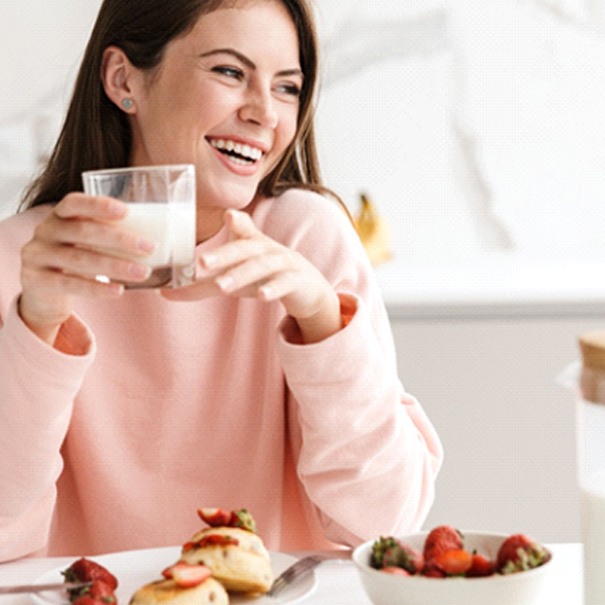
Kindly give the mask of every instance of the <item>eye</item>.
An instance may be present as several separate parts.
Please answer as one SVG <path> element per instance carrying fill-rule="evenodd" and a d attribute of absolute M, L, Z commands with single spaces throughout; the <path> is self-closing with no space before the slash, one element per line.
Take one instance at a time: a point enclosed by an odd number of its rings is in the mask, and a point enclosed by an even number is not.
<path fill-rule="evenodd" d="M 280 94 L 290 97 L 294 100 L 298 100 L 300 97 L 302 92 L 302 88 L 296 84 L 292 83 L 283 83 L 275 86 L 275 91 Z"/>
<path fill-rule="evenodd" d="M 301 87 L 293 84 L 284 84 L 277 87 L 279 91 L 292 96 L 296 97 L 300 97 L 302 92 Z"/>
<path fill-rule="evenodd" d="M 219 74 L 224 75 L 230 78 L 238 79 L 242 79 L 244 75 L 242 70 L 238 68 L 229 66 L 217 66 L 212 68 L 212 71 Z"/>

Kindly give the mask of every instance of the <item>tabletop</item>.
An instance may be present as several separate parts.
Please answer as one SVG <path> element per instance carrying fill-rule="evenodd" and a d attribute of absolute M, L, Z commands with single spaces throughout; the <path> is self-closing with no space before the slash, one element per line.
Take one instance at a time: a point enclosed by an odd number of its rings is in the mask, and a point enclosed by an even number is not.
<path fill-rule="evenodd" d="M 372 605 L 365 594 L 353 563 L 349 561 L 334 560 L 326 562 L 316 569 L 316 588 L 307 596 L 296 603 L 301 605 Z M 547 544 L 553 554 L 552 567 L 552 582 L 539 605 L 561 605 L 578 604 L 582 602 L 582 545 L 574 543 Z M 29 558 L 0 564 L 0 586 L 5 585 L 30 583 L 49 570 L 66 567 L 73 562 L 74 557 L 61 557 L 57 558 Z M 31 597 L 27 595 L 0 595 L 0 605 L 32 605 Z"/>

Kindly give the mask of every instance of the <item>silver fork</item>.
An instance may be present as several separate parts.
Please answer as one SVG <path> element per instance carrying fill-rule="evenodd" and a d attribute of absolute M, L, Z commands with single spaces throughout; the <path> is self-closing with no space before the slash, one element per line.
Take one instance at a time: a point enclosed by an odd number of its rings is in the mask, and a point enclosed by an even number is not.
<path fill-rule="evenodd" d="M 327 551 L 310 555 L 300 559 L 294 563 L 275 579 L 266 596 L 275 597 L 287 587 L 296 581 L 306 576 L 316 567 L 321 563 L 328 560 L 347 559 L 351 559 L 351 550 L 336 550 L 334 551 Z"/>

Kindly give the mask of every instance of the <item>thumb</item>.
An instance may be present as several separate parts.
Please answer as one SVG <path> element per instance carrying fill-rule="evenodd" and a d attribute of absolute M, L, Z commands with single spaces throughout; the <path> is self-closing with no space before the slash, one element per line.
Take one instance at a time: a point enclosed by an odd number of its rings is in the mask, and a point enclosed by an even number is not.
<path fill-rule="evenodd" d="M 225 221 L 230 233 L 234 239 L 249 239 L 255 236 L 259 232 L 248 213 L 232 209 L 228 209 L 225 214 Z"/>

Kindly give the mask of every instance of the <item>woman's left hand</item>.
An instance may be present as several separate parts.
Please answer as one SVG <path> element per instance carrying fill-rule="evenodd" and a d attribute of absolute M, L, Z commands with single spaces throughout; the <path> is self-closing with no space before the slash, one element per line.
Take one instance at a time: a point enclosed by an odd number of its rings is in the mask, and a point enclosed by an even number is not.
<path fill-rule="evenodd" d="M 287 313 L 297 321 L 305 343 L 317 342 L 337 332 L 341 327 L 340 302 L 334 290 L 319 270 L 300 254 L 275 241 L 258 230 L 247 213 L 229 209 L 225 214 L 225 222 L 230 234 L 230 242 L 201 255 L 200 262 L 207 275 L 192 285 L 172 290 L 163 290 L 161 295 L 170 300 L 196 300 L 219 294 L 240 297 L 255 297 L 266 302 L 280 300 Z"/>

